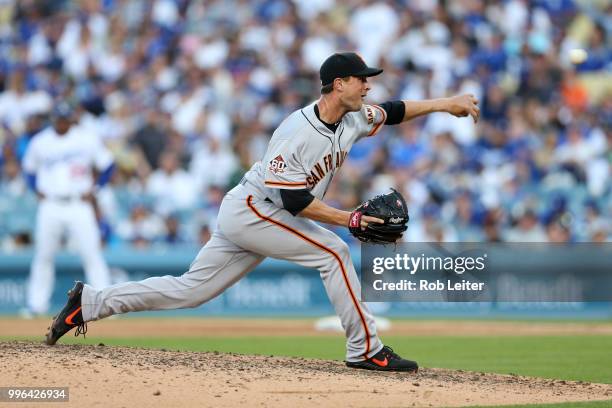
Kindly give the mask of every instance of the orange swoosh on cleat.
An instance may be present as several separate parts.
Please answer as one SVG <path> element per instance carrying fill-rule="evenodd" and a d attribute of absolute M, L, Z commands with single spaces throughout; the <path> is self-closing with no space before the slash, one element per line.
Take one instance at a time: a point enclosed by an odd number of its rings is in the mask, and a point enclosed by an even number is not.
<path fill-rule="evenodd" d="M 65 322 L 66 324 L 71 325 L 75 325 L 72 320 L 76 314 L 80 311 L 82 307 L 80 305 L 76 310 L 66 317 Z"/>
<path fill-rule="evenodd" d="M 386 357 L 385 356 L 384 360 L 378 360 L 374 358 L 371 358 L 372 361 L 379 366 L 384 367 L 386 367 L 388 365 L 388 361 Z"/>

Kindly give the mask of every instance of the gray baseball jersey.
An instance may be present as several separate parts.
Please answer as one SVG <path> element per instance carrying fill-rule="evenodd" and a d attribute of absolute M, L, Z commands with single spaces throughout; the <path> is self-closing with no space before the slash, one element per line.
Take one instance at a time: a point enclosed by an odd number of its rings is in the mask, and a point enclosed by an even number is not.
<path fill-rule="evenodd" d="M 279 189 L 307 189 L 317 198 L 323 198 L 334 176 L 346 158 L 353 144 L 363 137 L 371 136 L 377 133 L 386 119 L 386 112 L 377 105 L 363 105 L 360 111 L 347 113 L 342 119 L 334 133 L 317 118 L 314 109 L 315 102 L 304 108 L 294 112 L 285 119 L 273 134 L 266 152 L 262 160 L 254 164 L 245 177 L 251 184 L 279 206 L 283 205 L 280 195 Z"/>
<path fill-rule="evenodd" d="M 341 320 L 347 339 L 346 361 L 360 361 L 377 353 L 383 346 L 377 335 L 373 318 L 366 304 L 361 301 L 361 288 L 350 254 L 348 245 L 332 232 L 304 217 L 294 216 L 282 207 L 279 189 L 307 189 L 316 197 L 322 200 L 334 175 L 341 166 L 353 144 L 362 137 L 376 134 L 386 119 L 386 112 L 376 105 L 364 105 L 360 111 L 347 113 L 334 133 L 315 116 L 314 103 L 291 114 L 275 131 L 263 159 L 251 168 L 241 183 L 225 195 L 219 211 L 218 225 L 210 240 L 200 251 L 186 273 L 179 277 L 170 276 L 154 277 L 138 282 L 121 283 L 101 290 L 85 285 L 82 296 L 82 308 L 84 321 L 95 320 L 115 314 L 134 311 L 170 309 L 195 307 L 215 297 L 244 276 L 267 257 L 287 260 L 319 271 L 329 298 Z"/>

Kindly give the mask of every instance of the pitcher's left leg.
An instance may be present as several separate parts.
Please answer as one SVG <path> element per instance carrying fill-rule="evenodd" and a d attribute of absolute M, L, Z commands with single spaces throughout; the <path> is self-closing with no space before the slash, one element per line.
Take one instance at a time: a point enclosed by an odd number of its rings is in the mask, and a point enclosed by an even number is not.
<path fill-rule="evenodd" d="M 251 197 L 242 203 L 254 218 L 254 224 L 249 235 L 243 233 L 241 226 L 231 222 L 222 224 L 227 235 L 237 244 L 254 252 L 275 258 L 288 260 L 307 267 L 318 269 L 329 298 L 341 320 L 347 339 L 347 361 L 361 361 L 374 355 L 382 349 L 382 344 L 377 335 L 374 320 L 366 305 L 361 299 L 361 287 L 352 262 L 347 244 L 332 232 L 302 217 L 295 217 L 285 210 L 276 207 L 266 201 Z M 254 234 L 258 239 L 253 239 Z"/>

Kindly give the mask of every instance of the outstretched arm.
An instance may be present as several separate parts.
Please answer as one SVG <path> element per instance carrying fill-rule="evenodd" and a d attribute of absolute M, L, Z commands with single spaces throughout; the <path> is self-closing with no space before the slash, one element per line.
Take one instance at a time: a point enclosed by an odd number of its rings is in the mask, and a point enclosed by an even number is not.
<path fill-rule="evenodd" d="M 405 111 L 404 116 L 402 121 L 408 121 L 420 116 L 435 112 L 446 112 L 458 117 L 472 116 L 475 124 L 478 120 L 480 115 L 480 110 L 478 106 L 479 101 L 473 94 L 464 94 L 446 98 L 435 99 L 419 101 L 412 101 L 404 100 Z"/>

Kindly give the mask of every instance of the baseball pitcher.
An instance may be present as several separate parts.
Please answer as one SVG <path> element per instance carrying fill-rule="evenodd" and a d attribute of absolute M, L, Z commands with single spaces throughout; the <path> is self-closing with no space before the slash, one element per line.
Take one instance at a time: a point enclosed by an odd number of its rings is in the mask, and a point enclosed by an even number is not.
<path fill-rule="evenodd" d="M 465 95 L 444 99 L 420 101 L 391 101 L 376 105 L 365 105 L 364 99 L 370 89 L 368 78 L 382 73 L 382 69 L 368 67 L 356 53 L 336 53 L 329 57 L 320 67 L 321 96 L 317 101 L 290 114 L 274 132 L 264 157 L 252 166 L 239 184 L 226 194 L 220 208 L 217 228 L 211 239 L 200 251 L 186 273 L 179 277 L 154 277 L 138 282 L 128 282 L 101 289 L 78 282 L 70 292 L 67 304 L 52 323 L 46 342 L 53 345 L 64 334 L 75 327 L 82 333 L 86 322 L 125 312 L 196 307 L 212 299 L 239 280 L 267 257 L 287 260 L 319 271 L 327 293 L 342 323 L 347 338 L 346 363 L 349 367 L 394 371 L 417 371 L 417 363 L 400 357 L 378 337 L 372 315 L 360 297 L 360 283 L 350 257 L 349 246 L 336 235 L 313 221 L 348 227 L 354 235 L 365 241 L 392 242 L 400 237 L 408 219 L 404 201 L 396 192 L 370 200 L 352 212 L 329 207 L 322 200 L 335 174 L 339 171 L 353 144 L 365 137 L 374 137 L 384 125 L 394 125 L 431 112 L 447 112 L 456 116 L 471 115 L 476 122 L 479 116 L 478 102 L 472 95 Z M 374 206 L 382 209 L 380 218 L 365 210 Z"/>

